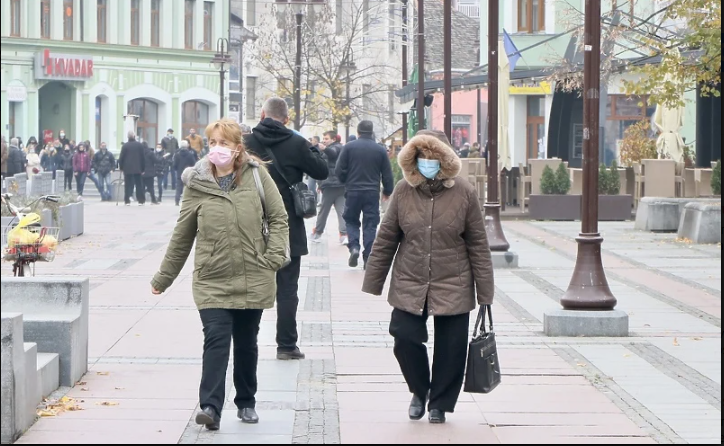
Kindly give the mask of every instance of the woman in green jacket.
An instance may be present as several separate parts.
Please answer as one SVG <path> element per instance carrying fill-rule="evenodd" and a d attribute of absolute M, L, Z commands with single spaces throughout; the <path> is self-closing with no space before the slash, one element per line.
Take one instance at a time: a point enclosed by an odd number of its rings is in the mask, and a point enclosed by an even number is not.
<path fill-rule="evenodd" d="M 225 382 L 232 337 L 234 341 L 234 384 L 237 391 L 235 401 L 240 419 L 247 423 L 258 423 L 255 407 L 255 396 L 257 388 L 258 334 L 263 310 L 273 308 L 276 291 L 275 275 L 288 258 L 288 221 L 282 198 L 272 178 L 260 162 L 245 151 L 238 124 L 227 118 L 208 125 L 206 130 L 211 152 L 194 167 L 185 169 L 182 179 L 186 187 L 177 224 L 160 269 L 151 282 L 153 294 L 160 294 L 170 287 L 181 271 L 195 242 L 195 265 L 192 285 L 194 300 L 199 310 L 204 332 L 204 346 L 202 375 L 200 387 L 200 410 L 195 421 L 211 430 L 218 430 L 225 399 Z M 265 195 L 266 219 L 261 194 Z M 262 189 L 257 188 L 256 172 Z M 267 221 L 268 231 L 264 230 Z"/>

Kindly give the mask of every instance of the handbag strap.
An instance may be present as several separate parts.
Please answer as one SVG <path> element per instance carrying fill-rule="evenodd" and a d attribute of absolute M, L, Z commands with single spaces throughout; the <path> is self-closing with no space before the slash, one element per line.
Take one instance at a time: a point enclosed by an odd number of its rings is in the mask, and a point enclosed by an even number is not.
<path fill-rule="evenodd" d="M 273 165 L 282 178 L 287 184 L 290 189 L 292 188 L 292 184 L 287 178 L 282 171 L 281 166 L 278 162 L 272 150 L 267 147 L 261 143 L 254 133 L 252 133 L 252 137 L 253 137 L 259 142 L 260 146 L 264 149 L 271 159 Z"/>
<path fill-rule="evenodd" d="M 264 215 L 264 221 L 268 221 L 268 216 L 267 209 L 265 192 L 263 186 L 258 170 L 259 168 L 256 166 L 252 166 L 252 171 L 255 182 L 256 187 L 258 191 L 260 198 Z"/>
<path fill-rule="evenodd" d="M 473 334 L 473 339 L 478 337 L 479 330 L 483 330 L 479 333 L 486 334 L 484 321 L 486 313 L 487 313 L 489 321 L 489 333 L 494 331 L 493 323 L 492 310 L 491 305 L 481 305 Z"/>

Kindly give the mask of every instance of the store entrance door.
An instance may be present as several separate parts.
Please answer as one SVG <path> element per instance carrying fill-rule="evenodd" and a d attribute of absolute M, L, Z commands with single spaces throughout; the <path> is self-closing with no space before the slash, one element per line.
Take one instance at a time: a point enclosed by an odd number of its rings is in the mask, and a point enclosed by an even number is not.
<path fill-rule="evenodd" d="M 58 134 L 61 129 L 65 130 L 67 139 L 79 141 L 83 139 L 83 135 L 75 135 L 75 126 L 77 117 L 76 94 L 75 88 L 59 81 L 52 81 L 39 89 L 39 102 L 40 134 L 42 135 L 48 130 L 53 132 L 54 138 L 58 138 Z"/>

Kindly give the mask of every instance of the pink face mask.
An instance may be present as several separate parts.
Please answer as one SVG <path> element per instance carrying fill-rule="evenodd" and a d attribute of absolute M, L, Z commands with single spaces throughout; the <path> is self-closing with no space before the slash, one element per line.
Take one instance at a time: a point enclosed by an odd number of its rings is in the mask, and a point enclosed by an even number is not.
<path fill-rule="evenodd" d="M 209 161 L 218 167 L 226 167 L 234 161 L 233 151 L 231 149 L 224 147 L 212 147 L 208 155 Z"/>

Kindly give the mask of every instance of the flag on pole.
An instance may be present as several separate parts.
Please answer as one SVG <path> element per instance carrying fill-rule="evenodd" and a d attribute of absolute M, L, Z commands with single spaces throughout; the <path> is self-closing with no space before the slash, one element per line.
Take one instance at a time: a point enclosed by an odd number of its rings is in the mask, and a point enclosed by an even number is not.
<path fill-rule="evenodd" d="M 506 30 L 502 30 L 504 31 L 504 47 L 510 63 L 510 70 L 512 73 L 515 69 L 518 62 L 522 56 L 520 52 L 514 43 L 511 37 Z"/>

